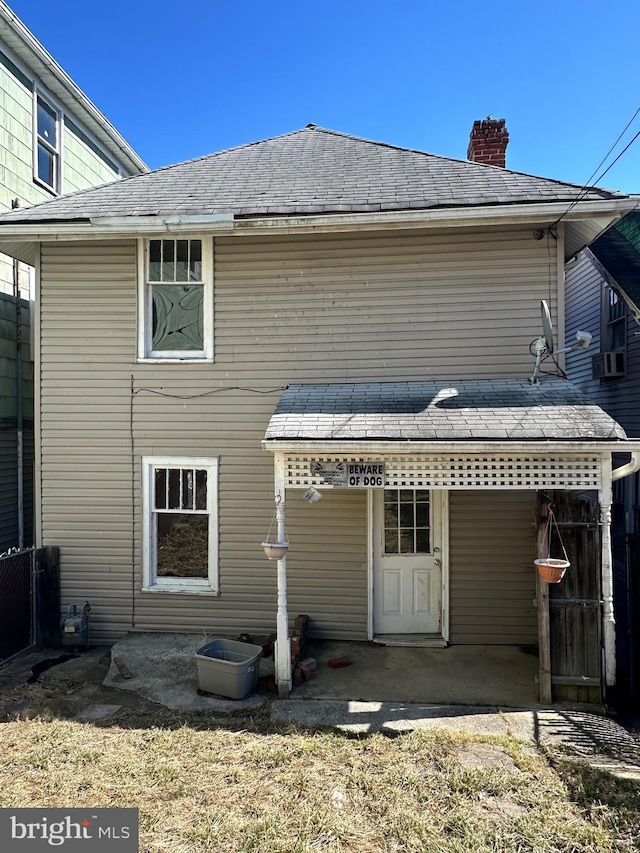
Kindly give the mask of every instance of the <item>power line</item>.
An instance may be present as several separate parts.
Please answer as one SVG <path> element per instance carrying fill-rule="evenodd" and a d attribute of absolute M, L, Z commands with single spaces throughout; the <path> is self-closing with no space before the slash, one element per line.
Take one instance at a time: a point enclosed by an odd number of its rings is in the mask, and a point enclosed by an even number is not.
<path fill-rule="evenodd" d="M 598 171 L 605 162 L 640 112 L 640 106 L 636 111 L 623 130 L 619 135 L 609 150 L 587 180 L 585 186 L 583 187 L 583 191 L 590 186 L 592 180 Z M 594 185 L 607 173 L 606 172 L 595 180 Z M 635 138 L 637 138 L 637 134 Z"/>
<path fill-rule="evenodd" d="M 638 107 L 633 115 L 610 148 L 582 187 L 577 196 L 574 200 L 561 215 L 560 217 L 551 224 L 551 228 L 555 227 L 584 197 L 588 191 L 594 187 L 601 180 L 636 140 L 640 135 L 640 130 L 638 132 L 612 162 L 595 180 L 593 184 L 591 182 L 594 177 L 618 144 L 636 118 L 640 113 L 640 107 Z"/>
<path fill-rule="evenodd" d="M 640 131 L 638 131 L 628 144 L 612 162 L 602 174 L 597 178 L 596 183 L 600 181 L 627 150 L 640 135 Z"/>

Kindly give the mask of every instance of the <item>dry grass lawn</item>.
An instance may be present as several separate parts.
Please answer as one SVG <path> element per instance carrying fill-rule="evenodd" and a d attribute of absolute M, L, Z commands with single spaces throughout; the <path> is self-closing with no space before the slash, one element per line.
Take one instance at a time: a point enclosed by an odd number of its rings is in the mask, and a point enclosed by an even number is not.
<path fill-rule="evenodd" d="M 141 831 L 140 850 L 146 853 L 249 853 L 310 853 L 314 851 L 347 851 L 355 853 L 459 853 L 463 851 L 597 853 L 640 850 L 640 790 L 560 759 L 555 761 L 511 740 L 493 741 L 449 734 L 416 732 L 393 738 L 378 734 L 354 739 L 335 732 L 312 732 L 272 727 L 264 711 L 251 718 L 159 717 L 124 716 L 98 725 L 51 717 L 7 718 L 0 725 L 0 806 L 139 807 Z"/>

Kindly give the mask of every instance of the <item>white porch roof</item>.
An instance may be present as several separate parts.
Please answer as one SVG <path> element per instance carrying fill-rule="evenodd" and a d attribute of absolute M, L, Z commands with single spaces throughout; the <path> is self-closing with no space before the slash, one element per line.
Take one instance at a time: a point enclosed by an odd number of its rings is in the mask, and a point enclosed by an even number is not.
<path fill-rule="evenodd" d="M 612 453 L 628 453 L 640 451 L 640 441 L 630 441 L 621 426 L 598 406 L 588 401 L 574 385 L 562 380 L 548 380 L 534 385 L 525 380 L 496 380 L 318 384 L 290 385 L 283 393 L 268 426 L 262 446 L 281 456 L 284 488 L 331 488 L 347 485 L 334 470 L 336 463 L 385 462 L 385 485 L 390 488 L 406 487 L 460 489 L 513 488 L 600 489 L 604 470 L 610 469 Z"/>

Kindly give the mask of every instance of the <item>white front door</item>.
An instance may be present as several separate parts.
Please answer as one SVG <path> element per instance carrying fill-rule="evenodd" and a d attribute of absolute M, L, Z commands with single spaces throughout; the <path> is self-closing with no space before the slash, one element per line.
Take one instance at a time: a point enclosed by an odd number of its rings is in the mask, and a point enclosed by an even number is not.
<path fill-rule="evenodd" d="M 375 490 L 373 497 L 373 627 L 374 635 L 387 634 L 440 634 L 442 630 L 442 513 L 443 493 L 417 489 Z"/>

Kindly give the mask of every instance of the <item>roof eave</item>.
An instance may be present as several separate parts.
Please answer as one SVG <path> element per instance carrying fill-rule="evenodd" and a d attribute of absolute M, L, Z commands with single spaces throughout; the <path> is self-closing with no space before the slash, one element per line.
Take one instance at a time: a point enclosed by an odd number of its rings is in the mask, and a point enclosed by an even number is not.
<path fill-rule="evenodd" d="M 50 91 L 52 95 L 75 114 L 104 146 L 109 154 L 118 160 L 125 170 L 133 175 L 150 171 L 144 162 L 100 111 L 73 81 L 13 12 L 3 2 L 0 6 L 0 36 L 20 60 Z"/>
<path fill-rule="evenodd" d="M 598 231 L 604 229 L 636 206 L 634 199 L 624 198 L 579 202 L 572 207 L 566 202 L 494 205 L 369 213 L 346 213 L 235 218 L 231 213 L 208 215 L 188 215 L 114 216 L 68 221 L 38 222 L 0 222 L 0 243 L 19 240 L 37 242 L 61 240 L 108 239 L 159 233 L 194 232 L 203 233 L 221 231 L 236 234 L 289 234 L 315 232 L 390 230 L 437 227 L 460 227 L 523 224 L 548 225 L 561 219 L 569 225 L 575 222 L 596 221 Z"/>
<path fill-rule="evenodd" d="M 574 440 L 549 439 L 544 441 L 490 440 L 477 441 L 465 440 L 413 441 L 395 440 L 287 439 L 262 439 L 262 447 L 265 451 L 295 454 L 331 454 L 340 453 L 350 455 L 366 453 L 371 455 L 398 454 L 484 453 L 499 454 L 511 454 L 515 453 L 544 454 L 556 453 L 565 454 L 585 453 L 607 455 L 614 453 L 640 453 L 640 439 Z"/>

